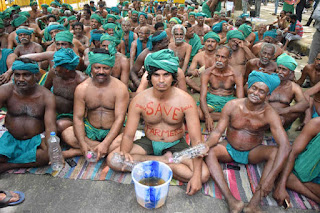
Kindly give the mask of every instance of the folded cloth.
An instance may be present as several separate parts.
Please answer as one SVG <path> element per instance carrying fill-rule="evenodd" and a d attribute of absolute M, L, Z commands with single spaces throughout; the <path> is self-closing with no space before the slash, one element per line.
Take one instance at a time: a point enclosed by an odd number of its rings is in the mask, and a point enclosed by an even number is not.
<path fill-rule="evenodd" d="M 57 114 L 56 119 L 57 120 L 65 118 L 68 118 L 73 119 L 73 113 L 60 113 L 62 114 Z"/>
<path fill-rule="evenodd" d="M 227 150 L 233 160 L 238 163 L 244 164 L 248 164 L 248 156 L 250 151 L 240 151 L 235 149 L 228 143 L 226 147 Z"/>
<path fill-rule="evenodd" d="M 6 131 L 2 136 L 0 139 L 0 155 L 3 155 L 7 157 L 9 163 L 29 163 L 36 162 L 36 155 L 37 147 L 39 147 L 41 143 L 41 138 L 45 138 L 39 134 L 29 139 L 25 140 L 19 140 L 13 137 L 14 136 L 8 132 L 10 131 Z"/>
<path fill-rule="evenodd" d="M 98 129 L 91 125 L 87 119 L 84 120 L 84 121 L 86 136 L 90 139 L 96 141 L 100 141 L 100 142 L 104 140 L 104 139 L 108 134 L 110 130 L 111 129 Z"/>
<path fill-rule="evenodd" d="M 85 72 L 87 75 L 91 75 L 91 68 L 92 64 L 98 63 L 101 64 L 107 65 L 111 67 L 113 67 L 115 62 L 115 56 L 111 54 L 110 56 L 109 54 L 97 53 L 89 52 L 88 55 L 89 61 L 90 63 Z M 110 44 L 109 47 L 110 49 Z"/>
<path fill-rule="evenodd" d="M 95 19 L 96 20 L 101 24 L 102 24 L 102 20 L 100 16 L 96 14 L 92 14 L 90 17 L 90 19 Z"/>
<path fill-rule="evenodd" d="M 69 31 L 62 31 L 58 33 L 57 33 L 55 37 L 55 41 L 63 41 L 71 43 L 73 43 L 73 34 Z"/>
<path fill-rule="evenodd" d="M 30 72 L 34 74 L 40 73 L 39 72 L 39 67 L 37 63 L 24 63 L 23 61 L 17 60 L 13 62 L 12 67 L 12 71 L 19 70 L 25 70 Z"/>
<path fill-rule="evenodd" d="M 243 34 L 244 33 L 239 32 L 241 31 L 235 30 L 231 30 L 230 32 L 229 30 L 226 36 L 227 36 L 227 43 L 228 43 L 230 39 L 235 38 L 242 40 L 245 40 L 245 38 Z"/>
<path fill-rule="evenodd" d="M 320 184 L 320 133 L 318 133 L 309 143 L 306 147 L 304 151 L 299 154 L 295 161 L 294 170 L 293 169 L 294 174 L 298 177 L 300 181 L 305 182 L 315 182 L 319 184 Z"/>
<path fill-rule="evenodd" d="M 20 26 L 28 20 L 28 18 L 26 16 L 22 15 L 20 15 L 20 16 L 16 18 L 11 21 L 11 25 L 17 28 L 18 27 Z"/>

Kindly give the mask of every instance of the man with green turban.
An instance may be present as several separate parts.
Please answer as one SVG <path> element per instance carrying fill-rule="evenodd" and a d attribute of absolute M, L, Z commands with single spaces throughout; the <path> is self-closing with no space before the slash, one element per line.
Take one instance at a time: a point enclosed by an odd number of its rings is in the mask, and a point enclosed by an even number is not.
<path fill-rule="evenodd" d="M 57 102 L 56 109 L 57 115 L 56 122 L 57 128 L 57 132 L 61 134 L 62 132 L 73 124 L 73 114 L 74 96 L 75 88 L 88 77 L 82 72 L 75 70 L 79 63 L 79 56 L 70 48 L 62 48 L 55 52 L 52 61 L 54 62 L 53 69 L 50 70 L 45 82 L 44 86 L 50 90 L 51 88 L 53 93 L 56 97 Z"/>
<path fill-rule="evenodd" d="M 31 41 L 32 34 L 34 33 L 34 30 L 26 27 L 20 26 L 16 31 L 17 36 L 16 38 L 17 42 L 19 45 L 15 48 L 14 53 L 19 57 L 23 55 L 34 53 L 41 53 L 43 50 L 42 46 L 39 44 L 35 42 Z"/>
<path fill-rule="evenodd" d="M 169 22 L 170 24 L 170 22 L 174 22 L 176 24 L 180 24 L 183 22 L 179 19 L 180 18 L 174 17 L 170 19 Z"/>
<path fill-rule="evenodd" d="M 14 15 L 17 16 L 17 17 L 11 21 L 12 28 L 13 26 L 15 30 L 10 33 L 8 37 L 8 49 L 14 49 L 14 47 L 18 45 L 17 36 L 16 31 L 15 31 L 18 27 L 22 26 L 25 27 L 29 27 L 29 22 L 27 17 L 23 15 Z"/>
<path fill-rule="evenodd" d="M 139 26 L 139 12 L 135 10 L 133 10 L 131 14 L 131 18 L 129 20 L 131 21 L 132 29 L 130 30 L 135 31 L 135 28 Z"/>
<path fill-rule="evenodd" d="M 237 30 L 232 30 L 227 33 L 226 38 L 227 36 L 227 45 L 231 48 L 233 52 L 229 61 L 230 65 L 236 70 L 240 71 L 244 77 L 245 73 L 246 63 L 246 61 L 256 57 L 246 45 L 244 44 L 245 40 L 244 34 Z"/>
<path fill-rule="evenodd" d="M 192 131 L 189 131 L 192 146 L 196 146 L 201 139 L 200 125 L 194 100 L 189 94 L 173 86 L 176 82 L 179 63 L 179 59 L 175 56 L 174 52 L 168 49 L 164 49 L 148 55 L 145 60 L 144 65 L 148 73 L 147 78 L 152 87 L 137 94 L 130 104 L 125 130 L 120 143 L 114 152 L 121 152 L 127 157 L 132 160 L 158 160 L 162 161 L 166 156 L 174 152 L 178 152 L 189 147 L 186 143 L 184 137 L 185 131 L 183 128 L 185 120 L 188 126 L 192 126 Z M 208 181 L 208 171 L 201 158 L 190 159 L 185 162 L 178 163 L 171 167 L 173 171 L 173 175 L 183 181 L 189 181 L 189 189 L 186 194 L 190 195 L 195 194 L 201 187 L 202 182 Z M 145 136 L 138 140 L 134 141 L 134 137 L 140 118 L 144 119 L 145 127 Z M 117 171 L 121 171 L 121 166 L 113 165 L 111 161 L 112 155 L 107 157 L 107 162 L 110 167 Z M 193 164 L 193 170 L 185 164 Z"/>
<path fill-rule="evenodd" d="M 106 21 L 107 19 L 107 23 L 105 24 L 110 23 L 115 23 L 117 19 L 118 20 L 119 19 L 118 16 L 117 16 L 113 14 L 108 14 L 107 17 Z"/>
<path fill-rule="evenodd" d="M 309 106 L 307 99 L 306 99 L 300 86 L 293 81 L 294 77 L 294 71 L 298 64 L 292 57 L 284 53 L 278 57 L 276 62 L 278 66 L 277 70 L 280 80 L 280 84 L 274 91 L 269 98 L 269 102 L 272 107 L 277 111 L 280 116 L 283 125 L 286 130 L 289 130 L 293 122 L 299 117 L 303 115 Z M 294 104 L 290 103 L 294 100 Z"/>
<path fill-rule="evenodd" d="M 16 28 L 20 26 L 28 25 L 29 21 L 28 23 L 28 19 L 27 17 L 23 15 L 19 15 L 18 17 L 11 21 L 11 25 Z"/>
<path fill-rule="evenodd" d="M 0 87 L 0 106 L 7 106 L 7 115 L 5 121 L 6 129 L 0 139 L 1 173 L 14 168 L 23 168 L 44 166 L 48 164 L 48 150 L 46 142 L 50 135 L 50 132 L 56 132 L 56 127 L 54 122 L 55 118 L 55 98 L 48 90 L 37 84 L 37 75 L 39 72 L 39 67 L 36 62 L 26 58 L 15 60 L 12 65 L 13 75 L 13 81 Z M 20 94 L 18 95 L 10 95 L 12 94 Z"/>
<path fill-rule="evenodd" d="M 225 105 L 222 111 L 221 118 L 206 143 L 210 149 L 206 158 L 206 162 L 212 177 L 216 182 L 228 204 L 229 212 L 261 212 L 261 200 L 269 194 L 286 161 L 291 149 L 287 134 L 282 126 L 281 119 L 277 113 L 267 102 L 267 98 L 272 91 L 279 85 L 280 80 L 276 74 L 271 75 L 260 72 L 253 72 L 249 75 L 248 86 L 248 98 L 233 99 Z M 236 199 L 229 188 L 227 183 L 224 178 L 223 171 L 220 165 L 221 162 L 234 162 L 245 165 L 265 162 L 264 170 L 258 184 L 261 187 L 253 193 L 253 196 L 246 206 L 243 201 Z M 273 146 L 261 145 L 264 138 L 265 131 L 269 129 L 278 146 Z M 222 135 L 226 131 L 227 138 L 221 142 L 219 140 Z"/>
<path fill-rule="evenodd" d="M 244 36 L 246 41 L 249 43 L 249 47 L 251 48 L 252 47 L 254 42 L 256 39 L 256 34 L 252 32 L 252 27 L 246 24 L 242 24 L 238 29 L 239 31 L 243 33 Z"/>
<path fill-rule="evenodd" d="M 220 22 L 214 25 L 213 24 L 212 31 L 216 33 L 221 33 L 223 28 L 223 24 L 226 23 L 227 23 L 227 22 L 223 20 L 223 21 Z"/>
<path fill-rule="evenodd" d="M 35 23 L 36 18 L 43 16 L 41 15 L 41 11 L 39 10 L 38 9 L 38 5 L 37 1 L 31 1 L 30 3 L 31 11 L 29 11 L 30 17 L 29 19 L 30 23 Z"/>
<path fill-rule="evenodd" d="M 194 30 L 196 34 L 200 37 L 202 44 L 204 43 L 203 40 L 203 36 L 207 33 L 211 31 L 211 29 L 206 23 L 205 25 L 205 20 L 206 14 L 202 13 L 197 13 L 196 15 L 196 19 L 198 23 L 195 25 L 194 26 Z"/>
<path fill-rule="evenodd" d="M 188 15 L 188 21 L 191 25 L 195 25 L 196 24 L 196 20 L 195 16 L 196 18 L 196 13 L 194 12 L 190 12 Z"/>
<path fill-rule="evenodd" d="M 113 143 L 114 139 L 118 136 L 123 125 L 129 101 L 129 95 L 127 87 L 119 80 L 111 76 L 112 68 L 115 64 L 115 56 L 108 53 L 108 51 L 101 49 L 95 49 L 94 52 L 89 52 L 89 60 L 90 64 L 88 68 L 92 76 L 78 86 L 74 94 L 74 126 L 67 128 L 62 136 L 63 140 L 73 148 L 64 152 L 70 157 L 81 155 L 87 156 L 89 150 L 94 151 L 97 155 L 97 160 L 104 157 L 115 149 L 115 145 Z"/>
<path fill-rule="evenodd" d="M 64 31 L 65 29 L 63 25 L 61 24 L 51 24 L 45 28 L 44 32 L 44 36 L 42 40 L 45 45 L 47 46 L 53 43 L 52 37 L 53 39 L 57 33 L 61 31 Z"/>

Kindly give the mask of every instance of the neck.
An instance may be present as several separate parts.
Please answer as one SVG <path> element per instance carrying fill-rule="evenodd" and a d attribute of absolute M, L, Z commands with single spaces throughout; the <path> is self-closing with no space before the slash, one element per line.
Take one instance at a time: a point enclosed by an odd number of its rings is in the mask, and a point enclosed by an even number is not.
<path fill-rule="evenodd" d="M 205 50 L 205 54 L 208 55 L 214 55 L 215 51 L 213 50 L 214 51 L 210 51 L 206 49 Z"/>
<path fill-rule="evenodd" d="M 17 93 L 21 95 L 28 96 L 34 94 L 37 87 L 37 84 L 35 84 L 35 85 L 27 90 L 21 90 L 16 87 L 16 89 Z"/>
<path fill-rule="evenodd" d="M 153 95 L 157 98 L 161 100 L 164 100 L 169 98 L 172 91 L 172 87 L 169 88 L 169 89 L 165 91 L 161 91 L 157 90 L 154 88 L 153 89 Z"/>
<path fill-rule="evenodd" d="M 260 104 L 254 104 L 251 102 L 250 102 L 248 98 L 246 98 L 245 103 L 246 108 L 250 111 L 260 111 L 264 110 L 265 106 L 265 102 L 264 102 Z"/>
<path fill-rule="evenodd" d="M 104 87 L 108 85 L 110 81 L 111 76 L 109 76 L 106 80 L 102 82 L 98 82 L 98 81 L 94 79 L 96 78 L 92 78 L 92 80 L 93 84 L 97 87 Z"/>
<path fill-rule="evenodd" d="M 270 61 L 268 64 L 262 64 L 260 60 L 259 59 L 259 63 L 258 61 L 259 65 L 258 63 L 259 67 L 267 67 L 265 66 L 269 65 Z"/>
<path fill-rule="evenodd" d="M 175 42 L 176 47 L 177 46 L 181 46 L 184 42 L 177 42 L 179 43 Z"/>
<path fill-rule="evenodd" d="M 287 79 L 284 80 L 282 80 L 280 81 L 280 85 L 282 85 L 282 86 L 287 84 L 288 83 L 292 82 Z"/>

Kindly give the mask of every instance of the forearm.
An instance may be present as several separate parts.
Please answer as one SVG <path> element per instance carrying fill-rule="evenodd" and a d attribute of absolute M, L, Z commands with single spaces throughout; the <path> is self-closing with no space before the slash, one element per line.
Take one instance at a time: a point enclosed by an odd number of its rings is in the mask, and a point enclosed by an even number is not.
<path fill-rule="evenodd" d="M 211 116 L 210 115 L 210 114 L 207 104 L 206 97 L 204 98 L 200 98 L 200 107 L 205 117 Z"/>
<path fill-rule="evenodd" d="M 244 46 L 243 49 L 244 50 L 247 57 L 246 56 L 247 60 L 249 60 L 255 58 L 255 56 L 247 46 Z"/>
<path fill-rule="evenodd" d="M 133 138 L 130 137 L 124 133 L 123 136 L 120 147 L 120 151 L 126 153 L 130 153 L 131 150 L 133 146 Z"/>
<path fill-rule="evenodd" d="M 276 158 L 273 164 L 272 169 L 268 175 L 268 178 L 275 180 L 276 178 L 279 174 L 283 168 L 284 165 L 288 157 L 289 153 L 291 149 L 289 143 L 287 145 L 287 143 L 285 144 L 280 144 L 280 145 L 277 152 Z"/>
<path fill-rule="evenodd" d="M 308 107 L 309 104 L 305 101 L 301 102 L 299 102 L 292 106 L 286 107 L 285 109 L 289 112 L 287 113 L 286 114 L 296 113 L 300 113 L 305 112 L 305 111 Z"/>
<path fill-rule="evenodd" d="M 295 161 L 296 156 L 291 152 L 288 158 L 287 163 L 286 163 L 284 168 L 281 174 L 279 179 L 278 186 L 281 187 L 286 188 L 286 183 L 289 176 L 293 169 Z"/>
<path fill-rule="evenodd" d="M 101 143 L 105 144 L 109 149 L 109 147 L 110 145 L 114 139 L 118 136 L 123 125 L 124 119 L 125 116 L 123 114 L 122 116 L 118 116 L 118 117 L 114 122 L 107 136 L 106 137 Z"/>
<path fill-rule="evenodd" d="M 201 179 L 202 167 L 202 158 L 197 157 L 199 158 L 194 158 L 193 161 L 193 177 L 195 177 Z"/>
<path fill-rule="evenodd" d="M 74 119 L 74 132 L 77 139 L 79 143 L 79 144 L 83 144 L 86 143 L 85 140 L 85 131 L 83 119 L 79 119 L 78 118 Z"/>
<path fill-rule="evenodd" d="M 133 69 L 131 69 L 130 74 L 131 79 L 135 86 L 138 87 L 140 83 L 140 81 L 137 75 L 137 72 L 135 68 L 133 66 Z"/>

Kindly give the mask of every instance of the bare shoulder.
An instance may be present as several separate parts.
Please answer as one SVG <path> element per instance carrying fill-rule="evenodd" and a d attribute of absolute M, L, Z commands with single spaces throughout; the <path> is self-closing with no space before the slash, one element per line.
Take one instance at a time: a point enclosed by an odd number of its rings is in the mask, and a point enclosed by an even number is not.
<path fill-rule="evenodd" d="M 312 64 L 308 64 L 304 67 L 303 71 L 307 71 L 308 72 L 314 69 L 314 65 Z"/>
<path fill-rule="evenodd" d="M 44 98 L 44 100 L 49 101 L 55 100 L 55 97 L 53 93 L 45 87 L 38 85 L 37 86 L 38 90 Z"/>
<path fill-rule="evenodd" d="M 87 78 L 87 79 L 82 82 L 83 83 L 78 84 L 78 86 L 76 88 L 75 92 L 82 92 L 86 91 L 87 87 L 92 83 L 92 79 L 91 78 Z"/>
<path fill-rule="evenodd" d="M 11 83 L 4 84 L 0 86 L 0 94 L 2 95 L 11 96 L 12 90 L 13 92 L 14 84 L 15 83 L 9 82 Z"/>
<path fill-rule="evenodd" d="M 80 83 L 87 79 L 89 77 L 82 72 L 77 70 L 76 71 L 78 78 L 78 82 Z"/>
<path fill-rule="evenodd" d="M 153 95 L 152 92 L 153 88 L 151 88 L 153 87 L 149 88 L 138 93 L 131 101 L 133 104 L 133 102 L 136 103 L 140 103 L 144 102 L 143 103 L 147 101 L 148 100 L 153 99 Z"/>
<path fill-rule="evenodd" d="M 110 76 L 111 80 L 111 84 L 109 85 L 113 88 L 111 89 L 117 90 L 117 93 L 125 91 L 128 91 L 127 87 L 123 82 L 118 79 L 114 77 Z"/>
<path fill-rule="evenodd" d="M 243 76 L 241 72 L 241 71 L 238 70 L 233 68 L 231 65 L 228 65 L 229 69 L 234 75 L 234 76 L 239 77 L 239 76 Z"/>

